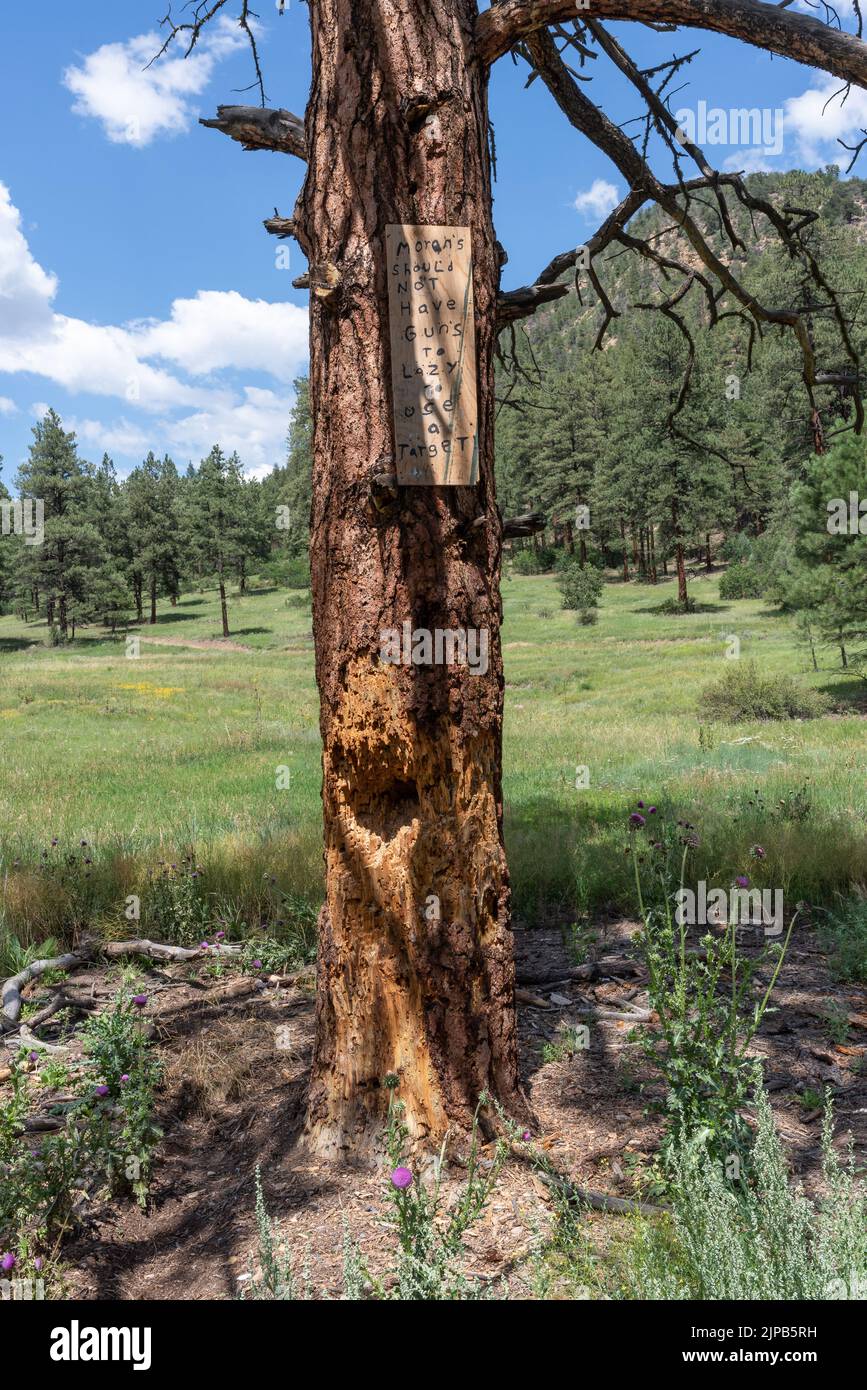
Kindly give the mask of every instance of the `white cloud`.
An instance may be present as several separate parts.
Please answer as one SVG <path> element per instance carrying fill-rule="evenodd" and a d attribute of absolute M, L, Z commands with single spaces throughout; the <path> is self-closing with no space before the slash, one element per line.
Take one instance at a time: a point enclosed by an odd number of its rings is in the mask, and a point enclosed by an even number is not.
<path fill-rule="evenodd" d="M 64 428 L 75 433 L 80 443 L 93 446 L 101 452 L 116 453 L 128 456 L 145 455 L 153 443 L 151 436 L 138 426 L 124 419 L 107 426 L 102 421 L 86 418 L 82 419 L 74 416 L 65 416 L 63 422 Z"/>
<path fill-rule="evenodd" d="M 0 415 L 11 415 L 18 412 L 18 407 L 14 401 L 9 398 L 4 396 L 0 396 Z"/>
<path fill-rule="evenodd" d="M 867 126 L 867 92 L 853 85 L 844 101 L 833 95 L 840 91 L 840 81 L 829 74 L 815 78 L 815 84 L 798 96 L 785 100 L 784 121 L 787 139 L 794 138 L 800 159 L 806 167 L 835 162 L 845 167 L 852 156 L 836 142 L 841 138 L 851 145 L 860 139 L 861 128 Z"/>
<path fill-rule="evenodd" d="M 93 324 L 56 313 L 47 327 L 24 341 L 8 338 L 0 331 L 0 372 L 29 372 L 46 378 L 69 390 L 119 397 L 144 409 L 159 410 L 175 405 L 193 406 L 205 403 L 214 397 L 214 390 L 186 384 L 166 371 L 153 367 L 137 354 L 134 334 L 121 327 Z"/>
<path fill-rule="evenodd" d="M 264 371 L 282 381 L 290 381 L 307 354 L 308 313 L 297 305 L 246 299 L 236 291 L 199 291 L 195 299 L 181 299 L 173 301 L 170 321 L 144 325 L 134 340 L 141 355 L 166 359 L 197 375 L 207 374 L 226 367 Z"/>
<path fill-rule="evenodd" d="M 27 336 L 50 325 L 52 316 L 51 303 L 57 289 L 56 277 L 46 272 L 34 259 L 22 230 L 20 212 L 13 204 L 7 187 L 0 182 L 0 330 L 5 338 L 12 340 Z"/>
<path fill-rule="evenodd" d="M 762 172 L 774 172 L 774 167 L 769 161 L 761 148 L 745 148 L 737 151 L 725 159 L 722 166 L 724 170 L 747 173 Z"/>
<path fill-rule="evenodd" d="M 133 457 L 150 447 L 174 449 L 179 459 L 199 458 L 217 441 L 227 450 L 237 449 L 247 470 L 266 472 L 283 454 L 292 394 L 287 386 L 307 362 L 307 311 L 296 305 L 247 299 L 236 291 L 205 290 L 173 302 L 169 318 L 103 326 L 54 312 L 52 305 L 58 283 L 35 262 L 20 228 L 20 215 L 0 182 L 0 250 L 9 252 L 0 262 L 0 373 L 28 372 L 62 386 L 68 391 L 115 398 L 124 402 L 123 416 L 111 424 L 87 417 L 68 421 L 85 444 Z M 259 372 L 281 384 L 278 391 L 231 381 L 231 372 Z M 30 412 L 42 419 L 49 406 L 37 401 Z M 0 415 L 16 408 L 6 396 L 0 397 Z M 152 419 L 139 425 L 134 412 L 146 410 Z"/>
<path fill-rule="evenodd" d="M 161 49 L 165 37 L 151 32 L 125 41 L 103 45 L 64 72 L 63 82 L 76 98 L 72 109 L 78 114 L 100 120 L 109 141 L 143 147 L 160 135 L 174 135 L 186 129 L 196 113 L 190 99 L 200 94 L 208 84 L 217 63 L 247 42 L 236 24 L 228 19 L 220 19 L 200 40 L 188 59 L 182 56 L 183 50 L 177 44 L 150 67 L 146 67 Z"/>
<path fill-rule="evenodd" d="M 577 194 L 573 205 L 576 210 L 586 218 L 594 218 L 601 220 L 616 206 L 619 200 L 619 195 L 616 186 L 601 178 L 596 178 L 589 189 Z"/>
<path fill-rule="evenodd" d="M 204 410 L 163 424 L 169 447 L 179 459 L 197 459 L 205 455 L 216 442 L 227 452 L 238 451 L 247 472 L 261 475 L 283 459 L 291 402 L 284 393 L 248 386 L 244 390 L 244 401 L 212 409 Z"/>

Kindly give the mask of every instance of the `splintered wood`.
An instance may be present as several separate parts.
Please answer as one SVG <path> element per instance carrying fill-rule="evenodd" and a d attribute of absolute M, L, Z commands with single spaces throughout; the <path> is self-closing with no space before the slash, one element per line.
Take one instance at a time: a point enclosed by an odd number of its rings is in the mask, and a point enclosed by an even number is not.
<path fill-rule="evenodd" d="M 399 484 L 468 486 L 478 482 L 478 431 L 476 361 L 473 308 L 471 233 L 467 227 L 401 225 L 386 227 L 387 270 L 397 479 Z"/>

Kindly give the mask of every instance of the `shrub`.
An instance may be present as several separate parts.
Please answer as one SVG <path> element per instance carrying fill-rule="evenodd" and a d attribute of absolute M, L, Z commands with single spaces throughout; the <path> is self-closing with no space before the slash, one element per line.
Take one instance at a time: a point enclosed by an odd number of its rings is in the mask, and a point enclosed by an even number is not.
<path fill-rule="evenodd" d="M 719 586 L 719 598 L 732 600 L 758 598 L 764 596 L 764 577 L 750 563 L 740 561 L 731 564 L 721 576 Z"/>
<path fill-rule="evenodd" d="M 649 611 L 656 616 L 679 616 L 696 612 L 695 600 L 688 596 L 684 602 L 676 597 L 669 597 Z"/>
<path fill-rule="evenodd" d="M 515 572 L 522 575 L 534 575 L 548 572 L 554 568 L 557 558 L 557 551 L 551 547 L 543 546 L 536 548 L 531 546 L 521 549 L 512 556 L 512 565 Z"/>
<path fill-rule="evenodd" d="M 753 554 L 754 542 L 745 532 L 735 532 L 725 538 L 720 548 L 719 554 L 721 559 L 730 563 L 747 563 Z"/>
<path fill-rule="evenodd" d="M 854 898 L 846 902 L 839 908 L 827 913 L 826 919 L 820 931 L 821 946 L 829 955 L 831 969 L 836 978 L 847 983 L 867 984 L 867 900 Z"/>
<path fill-rule="evenodd" d="M 310 587 L 309 557 L 305 556 L 282 556 L 272 559 L 261 566 L 259 577 L 279 586 L 291 589 L 304 589 Z"/>
<path fill-rule="evenodd" d="M 309 1291 L 297 1292 L 293 1263 L 287 1242 L 281 1239 L 278 1225 L 269 1216 L 265 1205 L 260 1165 L 256 1164 L 255 1173 L 255 1210 L 258 1252 L 258 1271 L 254 1269 L 252 1261 L 248 1261 L 248 1278 L 239 1298 L 243 1300 L 293 1300 L 310 1296 Z"/>
<path fill-rule="evenodd" d="M 603 577 L 598 569 L 588 566 L 581 567 L 576 558 L 561 567 L 557 580 L 562 596 L 562 604 L 565 609 L 577 610 L 581 623 L 590 624 L 596 621 L 596 610 L 602 591 L 604 582 Z"/>
<path fill-rule="evenodd" d="M 699 703 L 700 712 L 709 718 L 729 722 L 817 717 L 829 709 L 830 701 L 820 693 L 802 687 L 789 676 L 763 676 L 753 661 L 733 661 L 719 680 L 706 686 L 701 693 Z"/>
<path fill-rule="evenodd" d="M 867 1282 L 867 1198 L 856 1184 L 851 1152 L 847 1164 L 841 1164 L 833 1148 L 831 1102 L 827 1101 L 821 1146 L 825 1197 L 816 1208 L 797 1187 L 789 1186 L 785 1156 L 776 1133 L 771 1108 L 758 1073 L 755 1092 L 757 1123 L 750 1182 L 727 1179 L 724 1166 L 696 1138 L 681 1140 L 675 1153 L 670 1222 L 642 1226 L 626 1257 L 626 1297 L 648 1300 L 814 1300 L 863 1298 Z"/>
<path fill-rule="evenodd" d="M 146 891 L 143 896 L 144 924 L 153 939 L 171 944 L 188 946 L 198 941 L 209 919 L 208 906 L 200 894 L 201 873 L 187 855 L 184 861 L 181 865 L 162 865 L 148 870 Z"/>

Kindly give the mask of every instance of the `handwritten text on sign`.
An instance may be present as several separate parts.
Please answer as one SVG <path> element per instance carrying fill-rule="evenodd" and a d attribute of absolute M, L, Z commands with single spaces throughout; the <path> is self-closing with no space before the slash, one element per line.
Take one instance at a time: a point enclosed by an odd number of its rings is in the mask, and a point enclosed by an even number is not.
<path fill-rule="evenodd" d="M 386 227 L 390 329 L 397 477 L 400 484 L 473 486 L 478 480 L 478 434 L 476 364 L 473 310 L 471 236 L 469 228 L 402 225 Z"/>

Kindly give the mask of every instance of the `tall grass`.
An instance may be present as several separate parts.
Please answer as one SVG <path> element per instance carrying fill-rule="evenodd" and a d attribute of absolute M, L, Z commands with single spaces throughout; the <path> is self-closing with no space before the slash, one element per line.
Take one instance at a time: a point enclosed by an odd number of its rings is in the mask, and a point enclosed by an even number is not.
<path fill-rule="evenodd" d="M 504 581 L 506 697 L 504 777 L 505 829 L 516 909 L 522 916 L 629 908 L 631 884 L 622 824 L 636 797 L 650 799 L 702 827 L 694 871 L 710 883 L 730 881 L 754 842 L 764 846 L 766 881 L 796 899 L 829 904 L 867 882 L 867 794 L 861 773 L 865 725 L 857 691 L 835 669 L 808 672 L 788 623 L 760 601 L 719 601 L 716 580 L 695 582 L 700 612 L 674 617 L 656 613 L 664 587 L 606 584 L 597 627 L 583 630 L 559 605 L 555 577 L 541 574 Z M 85 925 L 122 926 L 125 900 L 145 887 L 148 869 L 195 855 L 215 914 L 255 926 L 272 913 L 265 880 L 315 907 L 322 898 L 320 752 L 309 613 L 304 595 L 256 587 L 230 603 L 233 640 L 243 650 L 176 645 L 219 637 L 219 607 L 213 592 L 186 595 L 152 627 L 142 626 L 141 659 L 127 660 L 123 643 L 89 628 L 68 648 L 49 648 L 43 626 L 0 617 L 0 878 L 3 924 L 25 944 L 50 934 L 66 941 Z M 710 725 L 697 714 L 700 688 L 726 669 L 727 638 L 733 632 L 769 679 L 783 673 L 830 694 L 836 712 L 814 720 Z M 78 854 L 84 839 L 92 862 L 75 877 L 43 872 L 44 855 Z M 794 796 L 805 787 L 806 813 L 793 815 Z M 589 786 L 576 788 L 576 766 L 589 768 Z M 275 784 L 278 766 L 292 774 L 285 791 Z"/>

